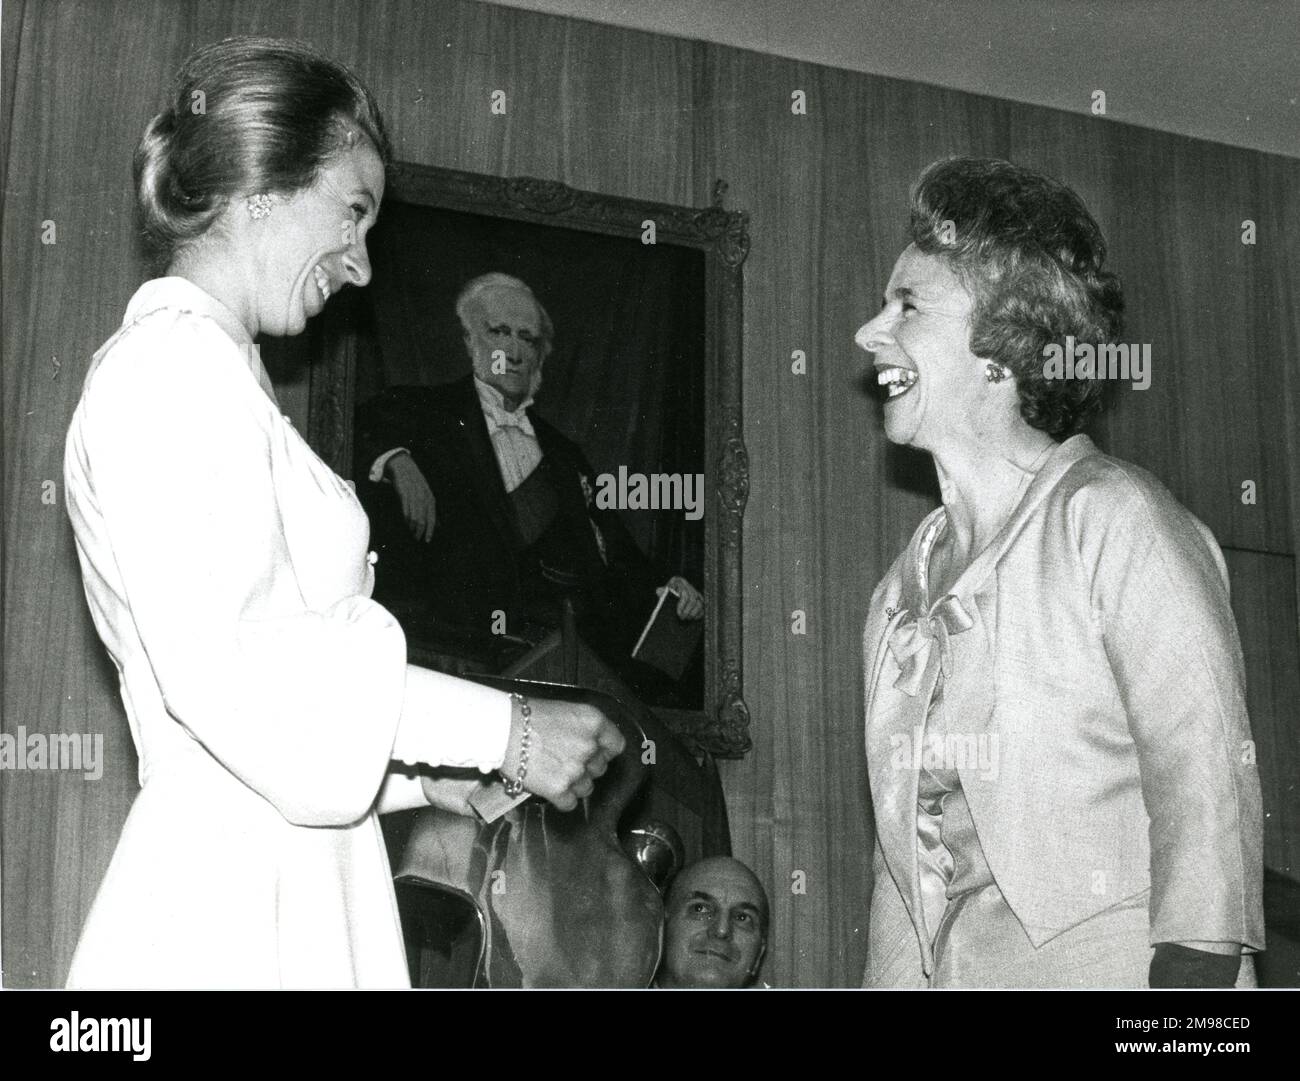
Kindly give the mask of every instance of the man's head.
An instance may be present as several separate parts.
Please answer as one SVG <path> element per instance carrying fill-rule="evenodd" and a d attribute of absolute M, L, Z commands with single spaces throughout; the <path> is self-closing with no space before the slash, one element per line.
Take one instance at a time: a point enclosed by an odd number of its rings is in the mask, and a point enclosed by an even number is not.
<path fill-rule="evenodd" d="M 528 286 L 520 279 L 501 273 L 490 273 L 474 279 L 465 286 L 457 299 L 456 310 L 464 331 L 464 338 L 476 377 L 500 391 L 508 408 L 514 409 L 540 388 L 542 367 L 551 346 L 553 330 L 549 317 Z"/>
<path fill-rule="evenodd" d="M 743 863 L 729 857 L 712 857 L 700 861 L 681 871 L 670 888 L 666 905 L 664 960 L 657 983 L 664 988 L 742 988 L 750 986 L 757 977 L 766 946 L 769 916 L 768 900 L 759 880 Z"/>

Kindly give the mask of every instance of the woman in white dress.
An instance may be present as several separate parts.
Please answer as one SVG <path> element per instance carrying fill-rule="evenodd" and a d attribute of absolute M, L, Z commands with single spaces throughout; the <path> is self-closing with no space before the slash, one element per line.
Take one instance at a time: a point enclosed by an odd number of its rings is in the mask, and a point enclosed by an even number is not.
<path fill-rule="evenodd" d="M 258 334 L 296 335 L 343 285 L 364 286 L 371 277 L 364 239 L 381 206 L 388 145 L 375 102 L 353 73 L 298 43 L 246 37 L 202 48 L 186 62 L 170 106 L 148 125 L 134 163 L 144 229 L 168 270 L 133 296 L 121 328 L 96 354 L 68 434 L 65 467 L 68 500 L 90 611 L 114 662 L 138 755 L 141 787 L 77 948 L 68 984 L 121 987 L 398 987 L 409 982 L 378 812 L 434 803 L 467 811 L 465 796 L 477 781 L 432 780 L 426 766 L 474 767 L 571 810 L 623 746 L 618 730 L 593 708 L 522 699 L 405 664 L 405 640 L 395 620 L 373 601 L 367 520 L 349 487 L 318 458 L 282 415 L 252 339 Z"/>

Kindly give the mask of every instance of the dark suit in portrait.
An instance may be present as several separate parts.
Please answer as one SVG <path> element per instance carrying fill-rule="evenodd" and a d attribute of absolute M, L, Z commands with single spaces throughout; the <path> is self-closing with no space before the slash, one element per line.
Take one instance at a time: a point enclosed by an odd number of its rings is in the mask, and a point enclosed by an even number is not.
<path fill-rule="evenodd" d="M 438 387 L 391 387 L 359 408 L 357 428 L 357 490 L 372 520 L 372 546 L 379 553 L 375 597 L 395 614 L 414 638 L 428 634 L 444 642 L 462 636 L 468 645 L 501 631 L 500 612 L 506 634 L 533 639 L 558 624 L 564 596 L 573 598 L 580 634 L 611 666 L 621 669 L 656 601 L 656 588 L 666 580 L 642 553 L 616 512 L 595 507 L 596 476 L 579 447 L 531 409 L 526 410 L 542 452 L 541 464 L 511 493 L 506 490 L 472 375 Z M 368 479 L 374 461 L 399 446 L 408 450 L 436 498 L 436 524 L 430 542 L 415 538 L 389 485 Z"/>

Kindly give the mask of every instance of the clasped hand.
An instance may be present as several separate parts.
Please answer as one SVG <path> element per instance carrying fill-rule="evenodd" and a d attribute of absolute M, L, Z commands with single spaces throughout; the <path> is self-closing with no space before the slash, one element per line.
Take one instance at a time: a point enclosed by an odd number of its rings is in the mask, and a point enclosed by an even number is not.
<path fill-rule="evenodd" d="M 547 800 L 561 810 L 572 810 L 593 791 L 596 779 L 606 773 L 609 763 L 625 750 L 625 738 L 600 709 L 586 704 L 530 698 L 531 714 L 527 767 L 523 783 L 524 789 Z M 515 709 L 506 754 L 501 767 L 502 776 L 512 780 L 518 776 L 523 729 L 520 713 Z"/>

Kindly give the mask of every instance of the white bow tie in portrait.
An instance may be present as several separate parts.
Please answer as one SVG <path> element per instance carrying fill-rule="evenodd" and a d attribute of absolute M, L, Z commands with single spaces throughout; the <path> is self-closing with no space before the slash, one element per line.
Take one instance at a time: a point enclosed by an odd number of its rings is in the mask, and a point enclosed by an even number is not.
<path fill-rule="evenodd" d="M 489 434 L 507 492 L 512 492 L 535 470 L 542 457 L 541 449 L 533 426 L 526 412 L 533 400 L 530 395 L 513 413 L 505 408 L 499 391 L 475 377 L 475 385 L 483 411 Z"/>

